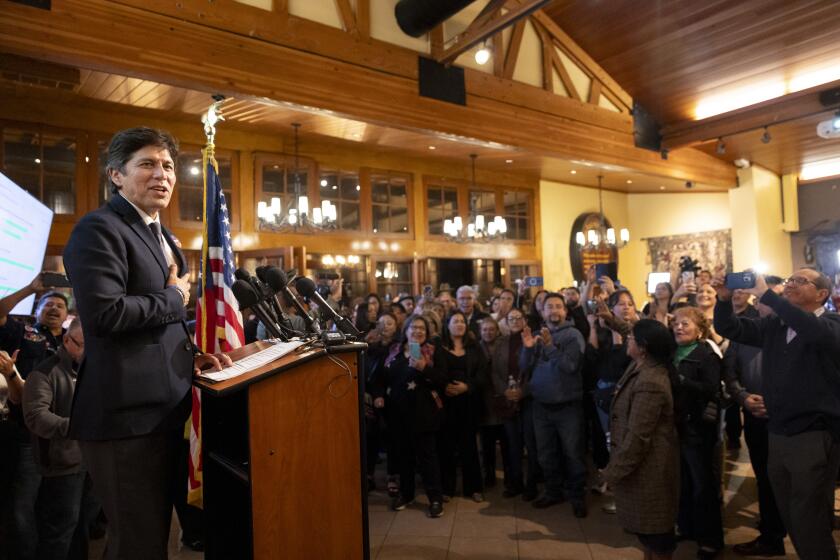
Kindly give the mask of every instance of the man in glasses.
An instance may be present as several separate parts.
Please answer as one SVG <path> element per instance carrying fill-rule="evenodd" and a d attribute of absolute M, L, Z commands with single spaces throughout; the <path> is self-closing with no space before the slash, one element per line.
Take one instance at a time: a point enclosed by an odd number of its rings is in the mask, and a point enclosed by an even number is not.
<path fill-rule="evenodd" d="M 830 293 L 831 283 L 826 275 L 811 269 L 800 269 L 785 281 L 781 296 L 769 288 L 764 278 L 757 274 L 755 287 L 748 291 L 774 311 L 774 315 L 756 318 L 735 315 L 731 301 L 732 293 L 719 278 L 713 282 L 719 298 L 715 308 L 714 325 L 718 333 L 736 342 L 762 348 L 762 394 L 760 406 L 754 407 L 753 414 L 767 417 L 768 443 L 768 474 L 783 522 L 789 533 L 798 554 L 803 559 L 838 559 L 838 554 L 832 536 L 834 483 L 840 462 L 840 315 L 826 312 L 824 305 Z"/>
<path fill-rule="evenodd" d="M 79 319 L 75 317 L 63 337 L 63 343 L 54 355 L 37 365 L 30 373 L 24 385 L 22 403 L 26 425 L 33 434 L 36 447 L 35 459 L 42 477 L 35 510 L 37 521 L 38 547 L 37 558 L 66 558 L 78 528 L 86 473 L 82 463 L 81 451 L 78 442 L 67 437 L 77 371 L 84 352 L 84 337 Z M 86 541 L 86 522 L 78 532 L 77 538 Z"/>

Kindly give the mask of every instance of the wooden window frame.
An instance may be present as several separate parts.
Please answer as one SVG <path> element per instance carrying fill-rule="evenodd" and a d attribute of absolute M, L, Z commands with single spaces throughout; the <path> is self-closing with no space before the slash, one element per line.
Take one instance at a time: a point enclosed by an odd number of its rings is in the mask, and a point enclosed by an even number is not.
<path fill-rule="evenodd" d="M 263 152 L 255 152 L 254 157 L 254 200 L 255 232 L 262 233 L 278 233 L 269 228 L 261 229 L 259 218 L 256 213 L 258 203 L 265 198 L 270 198 L 275 193 L 266 193 L 263 189 L 263 168 L 265 164 L 280 165 L 293 169 L 295 164 L 295 156 L 283 153 Z M 305 187 L 305 191 L 310 203 L 310 209 L 316 204 L 321 205 L 316 186 L 319 178 L 318 164 L 313 158 L 298 156 L 298 167 L 307 169 L 307 181 Z M 289 209 L 285 206 L 284 212 Z"/>
<path fill-rule="evenodd" d="M 231 231 L 241 231 L 240 219 L 241 193 L 239 182 L 239 163 L 240 151 L 234 150 L 217 148 L 215 151 L 217 156 L 229 157 L 231 164 L 231 188 L 232 200 L 226 201 L 228 205 Z M 168 208 L 169 223 L 174 227 L 199 230 L 203 228 L 202 222 L 180 219 L 180 192 L 176 181 L 174 192 Z M 187 153 L 197 152 L 201 154 L 203 147 L 190 144 L 184 144 L 179 147 L 178 153 L 179 157 Z"/>
<path fill-rule="evenodd" d="M 525 193 L 527 197 L 527 217 L 528 221 L 527 236 L 525 239 L 516 239 L 506 238 L 505 242 L 517 244 L 532 244 L 535 240 L 536 201 L 536 195 L 533 189 L 518 187 L 508 187 L 502 186 L 500 191 L 497 196 L 497 205 L 498 215 L 506 218 L 504 207 L 504 196 L 505 192 L 510 192 Z"/>
<path fill-rule="evenodd" d="M 316 202 L 310 204 L 310 208 L 315 204 L 320 205 L 322 201 L 320 187 L 320 183 L 322 174 L 334 173 L 340 178 L 342 174 L 350 175 L 355 173 L 359 187 L 359 197 L 357 203 L 359 207 L 359 225 L 358 229 L 345 229 L 338 226 L 333 230 L 328 232 L 333 235 L 345 235 L 372 232 L 372 213 L 369 183 L 369 175 L 367 176 L 368 188 L 366 189 L 362 179 L 363 176 L 362 169 L 352 170 L 349 166 L 339 165 L 331 165 L 319 162 L 317 166 L 317 173 L 315 181 L 315 189 L 316 193 L 315 197 L 310 199 Z M 340 214 L 337 209 L 337 224 L 340 224 Z M 347 203 L 353 203 L 354 201 L 348 199 Z M 339 196 L 339 200 L 345 200 Z M 365 191 L 367 191 L 367 196 L 364 195 Z M 340 194 L 340 187 L 338 191 Z"/>
<path fill-rule="evenodd" d="M 458 207 L 458 214 L 463 220 L 465 215 L 468 216 L 470 212 L 464 213 L 464 207 L 468 202 L 467 195 L 464 189 L 465 182 L 438 177 L 432 177 L 424 176 L 423 181 L 424 185 L 423 196 L 425 207 L 425 211 L 426 221 L 424 229 L 426 235 L 429 239 L 438 240 L 445 240 L 446 236 L 442 233 L 440 234 L 432 233 L 430 229 L 430 221 L 429 190 L 435 188 L 446 188 L 455 190 Z"/>
<path fill-rule="evenodd" d="M 366 201 L 365 206 L 368 210 L 368 226 L 364 231 L 385 239 L 414 239 L 414 222 L 415 216 L 413 194 L 413 174 L 401 171 L 367 168 L 363 168 L 364 174 L 364 180 L 360 183 L 362 187 L 362 194 L 365 195 Z M 389 177 L 399 177 L 405 180 L 406 190 L 406 198 L 407 222 L 408 228 L 406 232 L 381 232 L 373 233 L 373 175 L 386 175 Z"/>

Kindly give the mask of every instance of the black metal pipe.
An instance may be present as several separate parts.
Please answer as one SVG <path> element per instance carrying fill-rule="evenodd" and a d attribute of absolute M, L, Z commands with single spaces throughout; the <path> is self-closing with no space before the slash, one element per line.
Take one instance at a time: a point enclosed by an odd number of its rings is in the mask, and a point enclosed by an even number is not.
<path fill-rule="evenodd" d="M 411 37 L 418 37 L 426 33 L 473 2 L 475 0 L 399 0 L 395 7 L 395 14 L 397 22 L 402 31 Z"/>

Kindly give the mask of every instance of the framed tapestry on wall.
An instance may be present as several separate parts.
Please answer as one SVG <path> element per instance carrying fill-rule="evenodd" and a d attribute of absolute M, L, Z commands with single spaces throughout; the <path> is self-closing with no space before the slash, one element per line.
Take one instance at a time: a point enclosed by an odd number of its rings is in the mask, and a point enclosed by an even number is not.
<path fill-rule="evenodd" d="M 732 250 L 731 229 L 726 229 L 688 234 L 647 238 L 648 252 L 647 262 L 651 267 L 651 272 L 671 272 L 672 282 L 679 277 L 680 268 L 679 263 L 680 258 L 686 255 L 697 261 L 700 268 L 712 271 L 713 275 L 722 274 L 732 270 Z"/>

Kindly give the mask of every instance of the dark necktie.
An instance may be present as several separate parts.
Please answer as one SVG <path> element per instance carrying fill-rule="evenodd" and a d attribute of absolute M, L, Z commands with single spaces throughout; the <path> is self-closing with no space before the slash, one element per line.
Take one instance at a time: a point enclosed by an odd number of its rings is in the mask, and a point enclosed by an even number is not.
<path fill-rule="evenodd" d="M 148 226 L 152 233 L 154 237 L 157 241 L 166 262 L 168 262 L 166 250 L 160 224 L 157 222 L 151 222 Z"/>

